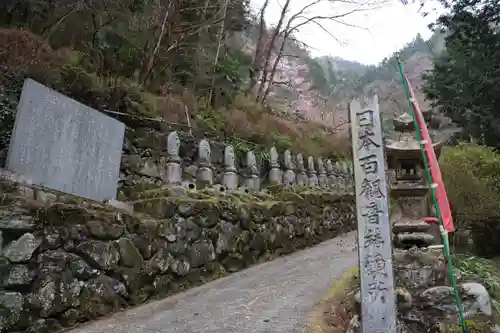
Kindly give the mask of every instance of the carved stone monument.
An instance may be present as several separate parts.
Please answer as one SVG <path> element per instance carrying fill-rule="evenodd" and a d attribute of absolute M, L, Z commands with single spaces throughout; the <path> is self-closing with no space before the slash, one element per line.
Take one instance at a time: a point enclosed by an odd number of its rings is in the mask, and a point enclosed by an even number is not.
<path fill-rule="evenodd" d="M 332 162 L 329 158 L 326 162 L 326 171 L 328 180 L 328 184 L 331 189 L 335 191 L 336 190 L 338 189 L 336 176 L 335 175 L 334 167 Z"/>
<path fill-rule="evenodd" d="M 307 161 L 308 163 L 308 172 L 307 170 L 308 176 L 308 185 L 313 188 L 318 186 L 318 177 L 315 168 L 314 162 L 314 158 L 311 156 L 309 156 Z"/>
<path fill-rule="evenodd" d="M 279 160 L 279 156 L 277 151 L 275 147 L 270 148 L 270 161 L 269 180 L 270 184 L 281 184 L 282 182 L 282 172 L 280 168 Z"/>
<path fill-rule="evenodd" d="M 31 180 L 34 184 L 96 201 L 114 200 L 116 196 L 125 127 L 121 122 L 67 97 L 32 80 L 25 81 L 17 112 L 6 163 L 7 169 Z"/>
<path fill-rule="evenodd" d="M 306 173 L 303 156 L 300 152 L 296 155 L 297 167 L 297 184 L 300 186 L 307 186 L 308 184 L 308 177 Z"/>
<path fill-rule="evenodd" d="M 166 176 L 167 174 L 166 181 L 169 184 L 181 184 L 182 180 L 182 174 L 181 159 L 179 155 L 180 144 L 180 140 L 179 136 L 177 132 L 171 132 L 167 138 L 167 153 Z"/>
<path fill-rule="evenodd" d="M 211 150 L 209 141 L 206 139 L 202 139 L 199 144 L 198 153 L 198 159 L 199 167 L 197 172 L 196 181 L 196 186 L 198 189 L 207 187 L 211 187 L 213 184 L 213 172 L 211 162 Z"/>
<path fill-rule="evenodd" d="M 324 165 L 323 159 L 321 158 L 317 158 L 318 179 L 318 183 L 320 187 L 327 187 L 328 184 L 328 180 L 326 175 L 326 171 Z"/>
<path fill-rule="evenodd" d="M 245 184 L 247 189 L 252 192 L 253 191 L 259 191 L 260 189 L 260 183 L 259 172 L 255 155 L 252 151 L 248 151 L 250 152 L 247 152 L 246 161 L 246 166 L 247 168 L 246 173 Z"/>
<path fill-rule="evenodd" d="M 293 185 L 296 183 L 295 166 L 292 159 L 292 154 L 290 150 L 286 150 L 284 153 L 284 163 L 285 171 L 283 175 L 283 180 L 284 184 L 289 185 Z"/>
<path fill-rule="evenodd" d="M 391 180 L 389 184 L 392 200 L 394 207 L 393 221 L 394 243 L 397 248 L 424 247 L 441 243 L 438 226 L 424 223 L 423 218 L 433 215 L 431 211 L 432 202 L 430 186 L 426 176 L 419 143 L 415 138 L 413 118 L 406 113 L 393 119 L 394 127 L 397 134 L 398 140 L 387 139 L 386 152 Z M 440 141 L 434 144 L 435 154 L 439 157 L 442 145 Z"/>
<path fill-rule="evenodd" d="M 381 122 L 377 96 L 374 96 L 367 104 L 363 105 L 358 101 L 351 102 L 349 109 L 351 128 L 357 214 L 358 228 L 358 240 L 359 262 L 361 282 L 361 324 L 363 333 L 396 333 L 396 296 L 394 288 L 391 236 L 391 230 L 389 221 L 388 204 Z"/>
<path fill-rule="evenodd" d="M 229 145 L 225 147 L 224 154 L 224 167 L 223 184 L 228 190 L 233 190 L 238 188 L 238 181 L 237 170 L 235 166 L 235 157 L 234 148 Z"/>

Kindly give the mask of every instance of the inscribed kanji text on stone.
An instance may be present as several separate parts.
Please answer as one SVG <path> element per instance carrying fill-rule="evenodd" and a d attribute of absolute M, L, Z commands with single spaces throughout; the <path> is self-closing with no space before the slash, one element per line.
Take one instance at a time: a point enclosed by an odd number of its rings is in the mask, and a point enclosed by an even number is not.
<path fill-rule="evenodd" d="M 396 332 L 396 302 L 394 290 L 390 226 L 389 222 L 386 179 L 380 115 L 377 96 L 376 96 L 363 106 L 359 101 L 353 101 L 350 105 L 351 134 L 356 188 L 356 195 L 358 230 L 358 241 L 361 283 L 362 313 L 362 333 L 391 333 Z"/>

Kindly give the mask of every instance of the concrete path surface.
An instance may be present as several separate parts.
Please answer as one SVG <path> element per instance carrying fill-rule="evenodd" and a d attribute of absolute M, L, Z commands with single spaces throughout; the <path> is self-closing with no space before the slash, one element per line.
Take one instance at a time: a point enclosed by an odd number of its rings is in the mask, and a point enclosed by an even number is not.
<path fill-rule="evenodd" d="M 333 280 L 357 264 L 357 252 L 355 248 L 355 232 L 351 233 L 323 243 L 317 246 L 248 269 L 160 301 L 152 302 L 142 306 L 125 311 L 99 321 L 92 322 L 70 331 L 70 333 L 288 333 L 301 333 L 306 325 L 307 315 L 319 298 L 324 296 Z"/>

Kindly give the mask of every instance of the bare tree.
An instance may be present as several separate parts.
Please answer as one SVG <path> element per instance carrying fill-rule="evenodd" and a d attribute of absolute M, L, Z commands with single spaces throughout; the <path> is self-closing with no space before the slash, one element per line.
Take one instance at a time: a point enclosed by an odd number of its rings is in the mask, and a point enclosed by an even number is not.
<path fill-rule="evenodd" d="M 278 37 L 281 33 L 281 28 L 285 19 L 286 14 L 288 10 L 291 0 L 286 0 L 285 4 L 283 5 L 279 20 L 276 27 L 274 28 L 274 32 L 270 40 L 265 57 L 265 63 L 262 69 L 263 70 L 262 77 L 261 85 L 259 86 L 259 90 L 257 94 L 257 100 L 260 95 L 267 78 L 268 74 L 269 62 L 271 58 L 273 49 L 274 49 L 276 41 Z"/>
<path fill-rule="evenodd" d="M 257 41 L 252 63 L 250 70 L 249 76 L 250 82 L 247 92 L 248 95 L 256 85 L 258 80 L 259 75 L 261 70 L 261 66 L 263 51 L 266 45 L 266 38 L 267 30 L 265 21 L 264 16 L 270 0 L 265 0 L 265 1 L 259 12 L 259 30 L 258 41 Z"/>
<path fill-rule="evenodd" d="M 218 64 L 219 59 L 220 51 L 222 44 L 224 33 L 225 22 L 229 0 L 224 0 L 223 10 L 220 25 L 218 36 L 218 42 L 216 52 L 214 59 L 213 69 L 214 73 L 213 72 L 212 79 L 210 89 L 208 97 L 208 102 L 209 106 L 212 102 L 212 99 L 214 88 L 216 76 L 215 74 L 216 68 Z"/>
<path fill-rule="evenodd" d="M 327 1 L 332 4 L 338 3 L 343 4 L 356 5 L 353 9 L 344 11 L 338 14 L 328 15 L 321 15 L 307 16 L 307 11 L 311 9 L 315 6 L 325 1 L 323 0 L 315 0 L 304 6 L 294 14 L 287 20 L 284 19 L 290 4 L 290 0 L 286 0 L 286 2 L 282 9 L 281 16 L 272 39 L 273 43 L 268 46 L 264 65 L 262 68 L 262 75 L 258 91 L 256 95 L 256 102 L 263 103 L 269 94 L 272 87 L 275 74 L 279 63 L 285 54 L 283 54 L 287 41 L 290 40 L 295 32 L 302 27 L 309 24 L 314 24 L 327 33 L 334 39 L 338 41 L 336 37 L 322 25 L 321 21 L 332 21 L 344 25 L 355 27 L 342 19 L 357 12 L 375 9 L 378 3 L 361 1 L 359 4 L 354 1 L 346 0 L 326 0 Z M 269 68 L 272 61 L 273 49 L 277 50 L 270 70 Z M 282 26 L 284 21 L 286 21 L 284 29 Z M 279 45 L 274 44 L 279 43 Z"/>

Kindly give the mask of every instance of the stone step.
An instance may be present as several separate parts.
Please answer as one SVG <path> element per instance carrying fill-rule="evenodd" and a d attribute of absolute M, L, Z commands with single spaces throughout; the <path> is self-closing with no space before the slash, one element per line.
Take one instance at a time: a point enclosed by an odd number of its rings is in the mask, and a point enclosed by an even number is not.
<path fill-rule="evenodd" d="M 414 246 L 417 247 L 426 247 L 430 245 L 434 244 L 435 240 L 434 236 L 430 234 L 421 232 L 415 233 L 401 233 L 395 235 L 395 247 L 401 248 L 401 247 L 405 248 L 409 248 Z"/>
<path fill-rule="evenodd" d="M 410 233 L 415 232 L 423 232 L 428 231 L 431 227 L 431 225 L 427 223 L 423 222 L 412 222 L 408 223 L 400 222 L 399 223 L 395 223 L 392 228 L 393 232 L 396 233 L 402 233 L 406 232 Z"/>

